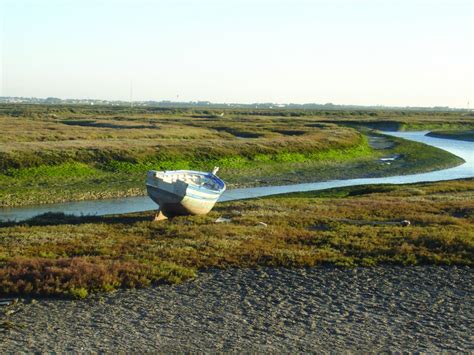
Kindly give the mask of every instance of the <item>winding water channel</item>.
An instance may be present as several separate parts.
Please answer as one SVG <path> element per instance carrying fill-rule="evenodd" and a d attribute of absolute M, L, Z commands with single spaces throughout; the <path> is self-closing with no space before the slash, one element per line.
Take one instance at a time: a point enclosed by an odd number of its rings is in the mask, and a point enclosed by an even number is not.
<path fill-rule="evenodd" d="M 371 184 L 400 184 L 422 182 L 430 182 L 464 178 L 474 177 L 474 142 L 437 138 L 426 136 L 429 131 L 417 131 L 415 132 L 391 132 L 386 134 L 431 145 L 461 157 L 466 162 L 456 167 L 424 173 L 373 178 L 365 178 L 341 180 L 333 180 L 320 182 L 275 186 L 235 189 L 229 190 L 224 193 L 219 201 L 228 201 L 253 198 L 286 193 L 320 190 L 337 187 Z M 156 209 L 157 205 L 146 196 L 140 196 L 105 200 L 81 201 L 53 204 L 0 209 L 0 221 L 16 220 L 21 221 L 48 212 L 60 212 L 75 215 L 97 215 L 131 213 Z"/>

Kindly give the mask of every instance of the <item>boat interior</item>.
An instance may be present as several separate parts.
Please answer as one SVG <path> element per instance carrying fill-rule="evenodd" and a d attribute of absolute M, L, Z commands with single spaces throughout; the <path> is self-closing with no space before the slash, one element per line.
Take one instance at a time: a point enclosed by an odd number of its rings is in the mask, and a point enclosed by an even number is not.
<path fill-rule="evenodd" d="M 174 183 L 178 181 L 182 181 L 190 185 L 197 186 L 216 191 L 220 191 L 224 186 L 223 182 L 219 179 L 213 175 L 208 173 L 195 172 L 191 171 L 167 171 L 163 172 L 156 172 L 155 177 L 160 179 L 165 182 L 170 183 Z"/>

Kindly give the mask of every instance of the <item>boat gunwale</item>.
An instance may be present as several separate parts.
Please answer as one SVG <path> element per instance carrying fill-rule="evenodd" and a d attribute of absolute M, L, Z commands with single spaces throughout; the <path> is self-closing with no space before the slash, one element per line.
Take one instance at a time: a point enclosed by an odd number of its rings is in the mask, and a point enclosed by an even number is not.
<path fill-rule="evenodd" d="M 155 170 L 150 170 L 150 171 L 163 173 L 166 175 L 174 175 L 181 174 L 198 175 L 203 176 L 212 179 L 218 185 L 219 189 L 217 190 L 208 188 L 201 185 L 187 183 L 187 182 L 183 181 L 188 184 L 188 188 L 201 191 L 206 191 L 207 193 L 218 194 L 222 194 L 226 190 L 226 186 L 225 182 L 214 174 L 210 172 L 206 172 L 191 170 L 167 170 L 163 171 Z M 147 183 L 146 186 L 156 187 Z"/>

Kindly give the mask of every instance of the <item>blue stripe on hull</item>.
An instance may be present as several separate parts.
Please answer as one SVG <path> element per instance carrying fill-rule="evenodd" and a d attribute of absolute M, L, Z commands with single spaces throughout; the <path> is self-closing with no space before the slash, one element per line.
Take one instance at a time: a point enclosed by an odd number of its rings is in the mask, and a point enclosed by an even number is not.
<path fill-rule="evenodd" d="M 220 196 L 221 195 L 223 191 L 219 191 L 211 190 L 207 188 L 199 186 L 189 184 L 188 187 L 188 191 L 189 189 L 205 193 L 211 195 L 216 195 Z"/>
<path fill-rule="evenodd" d="M 215 196 L 206 197 L 199 195 L 194 194 L 187 191 L 186 196 L 191 197 L 194 199 L 200 200 L 207 201 L 217 200 L 219 198 L 220 194 Z"/>

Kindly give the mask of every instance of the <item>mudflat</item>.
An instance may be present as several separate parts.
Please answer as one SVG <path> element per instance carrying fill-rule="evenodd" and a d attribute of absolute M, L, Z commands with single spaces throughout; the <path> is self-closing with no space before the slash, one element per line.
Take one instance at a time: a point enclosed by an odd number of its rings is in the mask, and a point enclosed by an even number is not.
<path fill-rule="evenodd" d="M 203 351 L 339 351 L 417 351 L 436 352 L 443 351 L 468 352 L 474 350 L 471 323 L 474 316 L 474 271 L 469 267 L 416 266 L 412 267 L 383 266 L 370 268 L 361 267 L 349 269 L 331 267 L 298 269 L 274 268 L 210 270 L 195 280 L 176 285 L 163 285 L 145 289 L 123 290 L 78 301 L 50 299 L 41 299 L 34 302 L 26 301 L 16 306 L 17 313 L 9 316 L 12 327 L 1 336 L 0 351 Z"/>

